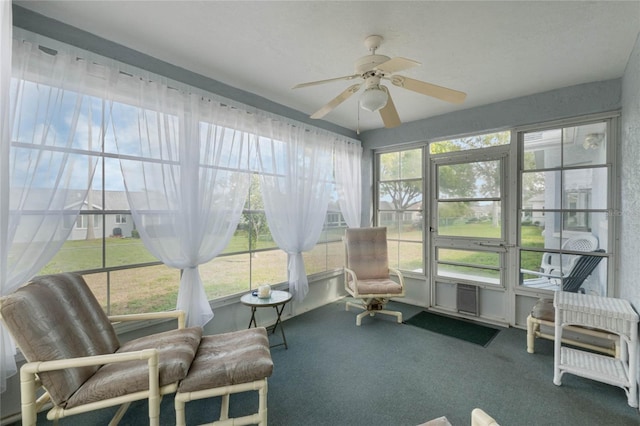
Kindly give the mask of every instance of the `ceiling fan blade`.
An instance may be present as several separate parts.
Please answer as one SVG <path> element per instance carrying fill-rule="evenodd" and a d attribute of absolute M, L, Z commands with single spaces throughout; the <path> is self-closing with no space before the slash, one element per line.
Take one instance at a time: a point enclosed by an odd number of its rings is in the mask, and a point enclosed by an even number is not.
<path fill-rule="evenodd" d="M 421 65 L 421 63 L 408 59 L 401 57 L 395 57 L 375 67 L 374 69 L 382 71 L 385 73 L 390 74 L 401 71 L 417 66 Z"/>
<path fill-rule="evenodd" d="M 323 117 L 347 99 L 358 91 L 362 85 L 362 83 L 358 83 L 349 87 L 312 115 L 310 118 L 314 119 L 318 119 Z"/>
<path fill-rule="evenodd" d="M 312 86 L 326 83 L 335 81 L 346 80 L 350 80 L 361 76 L 358 74 L 354 74 L 352 75 L 346 76 L 329 79 L 310 82 L 298 84 L 292 87 L 292 89 L 294 89 Z"/>
<path fill-rule="evenodd" d="M 410 90 L 445 101 L 458 104 L 463 102 L 466 97 L 466 93 L 428 83 L 402 76 L 394 76 L 388 78 L 395 85 Z"/>
<path fill-rule="evenodd" d="M 387 102 L 385 106 L 379 110 L 380 115 L 384 124 L 386 128 L 393 128 L 399 126 L 401 123 L 398 113 L 395 106 L 393 102 L 389 90 L 384 86 L 380 86 L 387 92 L 388 98 Z"/>

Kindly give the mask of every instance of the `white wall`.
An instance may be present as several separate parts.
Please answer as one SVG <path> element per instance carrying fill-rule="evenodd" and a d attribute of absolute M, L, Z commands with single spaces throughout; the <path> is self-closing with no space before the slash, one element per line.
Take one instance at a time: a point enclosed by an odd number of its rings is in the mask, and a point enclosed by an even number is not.
<path fill-rule="evenodd" d="M 640 33 L 625 70 L 622 82 L 622 114 L 620 158 L 621 164 L 621 197 L 620 243 L 619 284 L 620 297 L 631 301 L 637 311 L 640 311 L 640 262 L 638 262 L 638 253 L 640 253 Z"/>

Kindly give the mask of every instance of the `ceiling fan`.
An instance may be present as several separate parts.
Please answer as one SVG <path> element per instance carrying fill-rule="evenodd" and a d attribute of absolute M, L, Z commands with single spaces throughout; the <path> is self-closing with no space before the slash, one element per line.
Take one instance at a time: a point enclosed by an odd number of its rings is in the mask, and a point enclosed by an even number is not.
<path fill-rule="evenodd" d="M 399 116 L 387 87 L 380 84 L 382 80 L 389 80 L 393 85 L 442 100 L 453 103 L 461 103 L 466 99 L 466 94 L 462 92 L 395 74 L 397 72 L 421 65 L 419 62 L 400 57 L 393 58 L 375 53 L 384 38 L 376 34 L 365 38 L 364 45 L 373 53 L 355 60 L 355 74 L 335 78 L 298 84 L 293 89 L 307 87 L 342 80 L 349 80 L 360 78 L 365 81 L 353 85 L 349 87 L 313 114 L 311 118 L 320 119 L 357 92 L 364 86 L 364 90 L 359 100 L 360 106 L 364 109 L 373 112 L 378 111 L 386 128 L 392 128 L 401 124 Z"/>

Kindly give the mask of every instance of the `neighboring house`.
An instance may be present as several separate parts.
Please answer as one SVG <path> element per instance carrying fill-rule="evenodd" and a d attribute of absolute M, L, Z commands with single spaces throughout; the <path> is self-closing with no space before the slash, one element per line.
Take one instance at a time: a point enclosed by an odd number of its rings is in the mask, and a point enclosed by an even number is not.
<path fill-rule="evenodd" d="M 528 211 L 522 215 L 524 216 L 521 221 L 528 221 L 533 224 L 537 226 L 544 226 L 545 222 L 545 212 L 543 211 L 544 207 L 544 199 L 545 197 L 543 193 L 531 197 L 527 200 L 523 206 L 525 210 L 531 209 L 531 211 Z"/>
<path fill-rule="evenodd" d="M 80 240 L 107 237 L 126 238 L 130 238 L 135 227 L 131 213 L 117 213 L 104 215 L 104 222 L 103 224 L 102 206 L 95 202 L 89 203 L 87 199 L 91 199 L 102 198 L 100 195 L 88 194 L 87 198 L 81 202 L 82 206 L 81 211 L 84 212 L 94 211 L 101 214 L 92 215 L 81 213 L 73 224 L 65 220 L 65 228 L 68 229 L 73 226 L 68 240 Z M 129 207 L 125 191 L 106 191 L 104 195 L 106 211 L 128 211 Z"/>
<path fill-rule="evenodd" d="M 395 224 L 399 222 L 408 226 L 420 226 L 423 219 L 421 203 L 412 206 L 410 210 L 400 211 L 396 211 L 396 208 L 392 202 L 382 200 L 379 202 L 381 213 L 380 211 L 379 223 L 380 225 Z"/>

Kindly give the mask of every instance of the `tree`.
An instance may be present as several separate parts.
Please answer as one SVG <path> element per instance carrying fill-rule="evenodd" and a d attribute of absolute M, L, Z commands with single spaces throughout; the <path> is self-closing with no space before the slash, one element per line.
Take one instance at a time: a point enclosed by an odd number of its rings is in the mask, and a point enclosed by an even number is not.
<path fill-rule="evenodd" d="M 252 252 L 252 257 L 256 253 L 252 251 L 257 249 L 257 244 L 261 235 L 269 233 L 266 216 L 264 212 L 264 205 L 261 192 L 259 176 L 252 173 L 249 194 L 243 211 L 242 220 L 243 224 L 246 226 L 249 248 Z"/>
<path fill-rule="evenodd" d="M 394 209 L 399 210 L 405 210 L 415 206 L 421 204 L 423 199 L 422 180 L 422 149 L 415 149 L 380 155 L 380 199 L 389 198 Z"/>
<path fill-rule="evenodd" d="M 545 188 L 544 181 L 544 177 L 542 173 L 532 173 L 522 173 L 522 192 L 531 196 L 534 196 L 543 193 Z M 529 151 L 524 153 L 524 170 L 532 170 L 536 169 L 536 161 L 534 152 Z"/>

